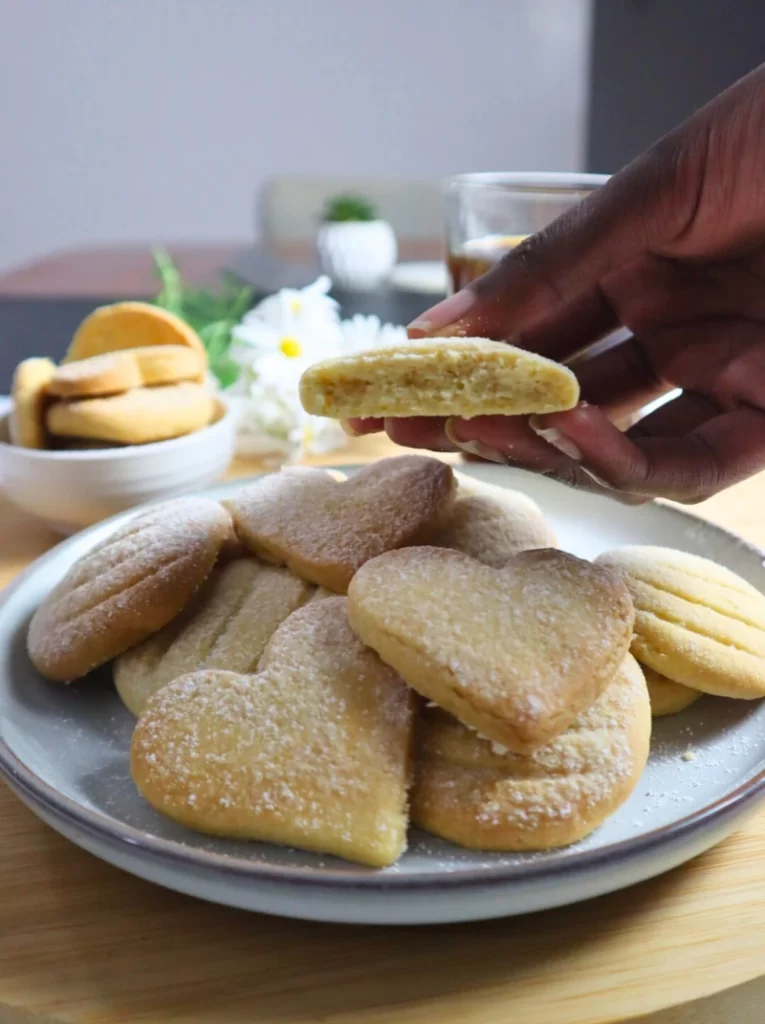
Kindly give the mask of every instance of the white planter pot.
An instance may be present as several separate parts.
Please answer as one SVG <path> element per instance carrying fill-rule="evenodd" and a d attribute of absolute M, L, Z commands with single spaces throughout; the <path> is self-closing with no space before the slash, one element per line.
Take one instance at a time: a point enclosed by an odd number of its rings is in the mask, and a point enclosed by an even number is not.
<path fill-rule="evenodd" d="M 325 223 L 320 227 L 317 238 L 317 250 L 322 271 L 328 275 L 338 287 L 350 290 L 363 290 L 376 288 L 385 281 L 396 263 L 397 255 L 397 246 L 394 232 L 389 223 L 381 220 L 377 221 Z"/>

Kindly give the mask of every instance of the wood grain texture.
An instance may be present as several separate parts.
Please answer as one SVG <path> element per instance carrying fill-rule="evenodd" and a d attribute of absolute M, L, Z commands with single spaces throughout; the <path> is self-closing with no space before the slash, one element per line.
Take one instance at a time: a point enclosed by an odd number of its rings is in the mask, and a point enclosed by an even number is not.
<path fill-rule="evenodd" d="M 424 929 L 345 927 L 280 920 L 209 905 L 139 881 L 77 849 L 37 820 L 4 786 L 0 787 L 0 1024 L 111 1024 L 115 1022 L 195 1024 L 296 1024 L 321 1021 L 325 1024 L 498 1024 L 606 1024 L 635 1018 L 642 1024 L 748 1024 L 765 991 L 755 980 L 765 969 L 759 937 L 765 925 L 765 814 L 761 813 L 720 847 L 663 877 L 589 903 L 519 919 Z M 765 476 L 737 487 L 694 511 L 765 546 Z M 4 584 L 57 538 L 0 499 L 0 583 Z M 354 441 L 333 463 L 361 461 L 393 452 L 384 440 Z M 233 467 L 232 476 L 251 474 L 258 466 L 241 462 Z M 723 991 L 750 981 L 738 991 Z"/>

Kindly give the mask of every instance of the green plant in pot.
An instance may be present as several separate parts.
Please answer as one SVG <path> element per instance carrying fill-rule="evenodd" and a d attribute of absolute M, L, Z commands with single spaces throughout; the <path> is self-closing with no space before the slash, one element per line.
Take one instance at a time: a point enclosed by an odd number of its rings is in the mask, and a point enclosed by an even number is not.
<path fill-rule="evenodd" d="M 317 238 L 317 247 L 320 265 L 338 288 L 359 291 L 377 289 L 388 277 L 395 264 L 397 256 L 396 238 L 391 225 L 379 217 L 374 205 L 363 197 L 349 194 L 331 197 L 325 205 Z"/>

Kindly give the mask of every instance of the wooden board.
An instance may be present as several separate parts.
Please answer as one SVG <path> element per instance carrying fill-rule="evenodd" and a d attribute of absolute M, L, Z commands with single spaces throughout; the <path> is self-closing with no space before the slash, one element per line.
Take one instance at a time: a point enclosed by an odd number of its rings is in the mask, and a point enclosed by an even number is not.
<path fill-rule="evenodd" d="M 741 832 L 694 862 L 652 882 L 581 905 L 518 919 L 424 929 L 342 927 L 281 920 L 208 905 L 141 882 L 77 849 L 41 823 L 0 784 L 0 1023 L 139 1024 L 288 1024 L 319 1021 L 330 1024 L 602 1024 L 638 1017 L 643 1024 L 752 1024 L 761 1020 L 762 986 L 705 998 L 760 976 L 765 969 L 760 937 L 765 929 L 765 813 L 759 813 Z M 0 584 L 4 584 L 58 538 L 0 500 Z M 710 502 L 696 511 L 765 546 L 765 478 L 755 479 Z M 358 461 L 391 451 L 378 440 L 354 442 L 338 461 Z M 257 467 L 239 463 L 233 475 L 244 475 Z M 683 1010 L 666 1008 L 701 1000 Z"/>

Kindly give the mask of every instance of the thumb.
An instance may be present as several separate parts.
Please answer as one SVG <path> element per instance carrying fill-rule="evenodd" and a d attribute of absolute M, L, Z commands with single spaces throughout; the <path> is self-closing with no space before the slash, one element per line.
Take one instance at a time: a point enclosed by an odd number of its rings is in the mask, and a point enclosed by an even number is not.
<path fill-rule="evenodd" d="M 661 249 L 682 231 L 688 213 L 682 197 L 694 191 L 678 181 L 677 162 L 665 155 L 664 144 L 658 145 L 542 230 L 511 249 L 489 272 L 419 316 L 408 328 L 410 337 L 445 336 L 478 336 L 507 341 L 561 360 L 616 327 L 616 317 L 599 287 L 602 277 L 653 249 Z"/>
<path fill-rule="evenodd" d="M 600 287 L 601 278 L 618 267 L 635 259 L 658 241 L 652 226 L 657 220 L 650 207 L 656 201 L 658 181 L 663 174 L 656 158 L 647 154 L 539 232 L 527 238 L 506 253 L 490 271 L 419 316 L 408 328 L 410 337 L 445 336 L 476 336 L 503 340 L 561 360 L 616 327 L 616 318 Z M 676 187 L 665 182 L 660 186 L 663 195 Z M 676 211 L 677 202 L 662 200 L 665 207 Z"/>

